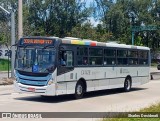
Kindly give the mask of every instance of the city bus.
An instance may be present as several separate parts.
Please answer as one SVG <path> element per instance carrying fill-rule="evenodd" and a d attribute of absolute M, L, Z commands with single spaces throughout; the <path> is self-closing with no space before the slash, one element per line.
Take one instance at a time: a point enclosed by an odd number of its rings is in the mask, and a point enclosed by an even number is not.
<path fill-rule="evenodd" d="M 126 92 L 130 91 L 132 87 L 138 86 L 149 82 L 150 78 L 150 49 L 147 47 L 138 46 L 122 44 L 112 43 L 107 43 L 89 40 L 85 40 L 76 38 L 68 37 L 64 38 L 52 37 L 23 37 L 18 41 L 17 46 L 15 64 L 15 68 L 14 72 L 16 80 L 14 83 L 15 90 L 20 93 L 32 93 L 45 96 L 55 96 L 67 94 L 74 94 L 77 99 L 83 97 L 84 93 L 92 91 L 101 90 L 111 89 L 116 88 L 123 88 Z"/>

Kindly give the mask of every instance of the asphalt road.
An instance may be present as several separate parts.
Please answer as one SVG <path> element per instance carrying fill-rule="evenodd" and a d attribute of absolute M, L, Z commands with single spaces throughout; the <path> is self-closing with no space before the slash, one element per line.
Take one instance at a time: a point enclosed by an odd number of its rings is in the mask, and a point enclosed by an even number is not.
<path fill-rule="evenodd" d="M 132 111 L 136 111 L 142 108 L 149 106 L 158 102 L 160 102 L 160 95 L 159 97 L 160 91 L 160 80 L 158 79 L 154 79 L 148 83 L 132 89 L 130 92 L 126 93 L 119 89 L 106 90 L 87 93 L 84 98 L 79 100 L 74 100 L 73 95 L 69 95 L 54 97 L 50 97 L 46 98 L 39 96 L 31 94 L 19 94 L 14 92 L 13 90 L 13 86 L 12 85 L 8 86 L 0 86 L 0 112 L 119 112 Z M 62 121 L 80 121 L 84 120 L 89 121 L 97 120 L 98 119 L 92 118 L 83 119 L 79 118 L 70 118 L 72 119 L 66 118 L 60 118 L 62 119 L 57 118 L 55 119 L 47 119 L 47 121 L 51 121 L 55 120 Z M 28 121 L 46 121 L 46 119 L 23 119 L 24 120 Z M 0 119 L 0 120 L 9 121 L 13 120 L 14 121 L 16 119 Z M 19 119 L 21 121 L 23 120 Z"/>

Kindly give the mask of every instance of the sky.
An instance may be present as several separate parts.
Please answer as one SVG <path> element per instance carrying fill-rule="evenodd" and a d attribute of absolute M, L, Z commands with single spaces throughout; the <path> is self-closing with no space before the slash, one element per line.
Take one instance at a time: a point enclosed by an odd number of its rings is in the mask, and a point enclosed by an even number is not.
<path fill-rule="evenodd" d="M 95 20 L 94 17 L 90 17 L 89 19 L 92 25 L 95 27 L 99 24 L 100 24 L 100 21 L 99 20 Z M 86 1 L 86 7 L 89 7 L 92 2 L 93 4 L 94 0 L 80 0 L 83 1 L 81 2 Z"/>
<path fill-rule="evenodd" d="M 101 24 L 100 20 L 94 21 L 96 20 L 92 17 L 89 18 L 89 19 L 92 25 L 95 27 L 99 24 Z"/>
<path fill-rule="evenodd" d="M 101 24 L 101 21 L 99 20 L 95 20 L 94 17 L 90 17 L 89 19 L 91 23 L 94 27 L 98 25 L 96 24 Z M 85 2 L 84 1 L 86 2 L 86 7 L 89 7 L 91 2 L 92 3 L 96 0 L 81 0 L 81 2 Z M 113 4 L 114 3 L 118 0 L 113 0 Z"/>

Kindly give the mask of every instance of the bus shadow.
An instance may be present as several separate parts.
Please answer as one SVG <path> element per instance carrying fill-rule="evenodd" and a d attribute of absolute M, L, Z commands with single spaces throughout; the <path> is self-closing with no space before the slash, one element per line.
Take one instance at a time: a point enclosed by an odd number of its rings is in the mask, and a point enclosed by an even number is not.
<path fill-rule="evenodd" d="M 126 93 L 130 93 L 136 91 L 144 90 L 148 88 L 132 88 L 130 92 L 126 92 L 122 89 L 120 88 L 116 88 L 118 89 L 110 89 L 97 91 L 91 92 L 86 93 L 84 98 L 89 98 L 101 96 L 103 96 L 107 95 L 105 96 L 110 95 L 119 94 Z"/>
<path fill-rule="evenodd" d="M 74 95 L 61 95 L 59 96 L 35 96 L 19 97 L 13 99 L 17 100 L 32 101 L 36 102 L 49 103 L 59 103 L 71 101 L 77 100 L 74 97 Z M 124 92 L 123 89 L 111 89 L 96 91 L 91 92 L 87 92 L 82 99 L 92 98 L 102 96 L 104 96 L 118 94 L 127 93 L 131 93 L 135 91 L 145 90 L 148 88 L 131 88 L 133 89 L 129 92 Z"/>

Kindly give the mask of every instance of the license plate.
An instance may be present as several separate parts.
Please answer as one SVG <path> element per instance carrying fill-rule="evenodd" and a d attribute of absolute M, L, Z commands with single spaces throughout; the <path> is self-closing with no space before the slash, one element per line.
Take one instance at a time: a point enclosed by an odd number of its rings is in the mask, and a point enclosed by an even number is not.
<path fill-rule="evenodd" d="M 35 92 L 35 88 L 28 88 L 29 91 Z"/>

